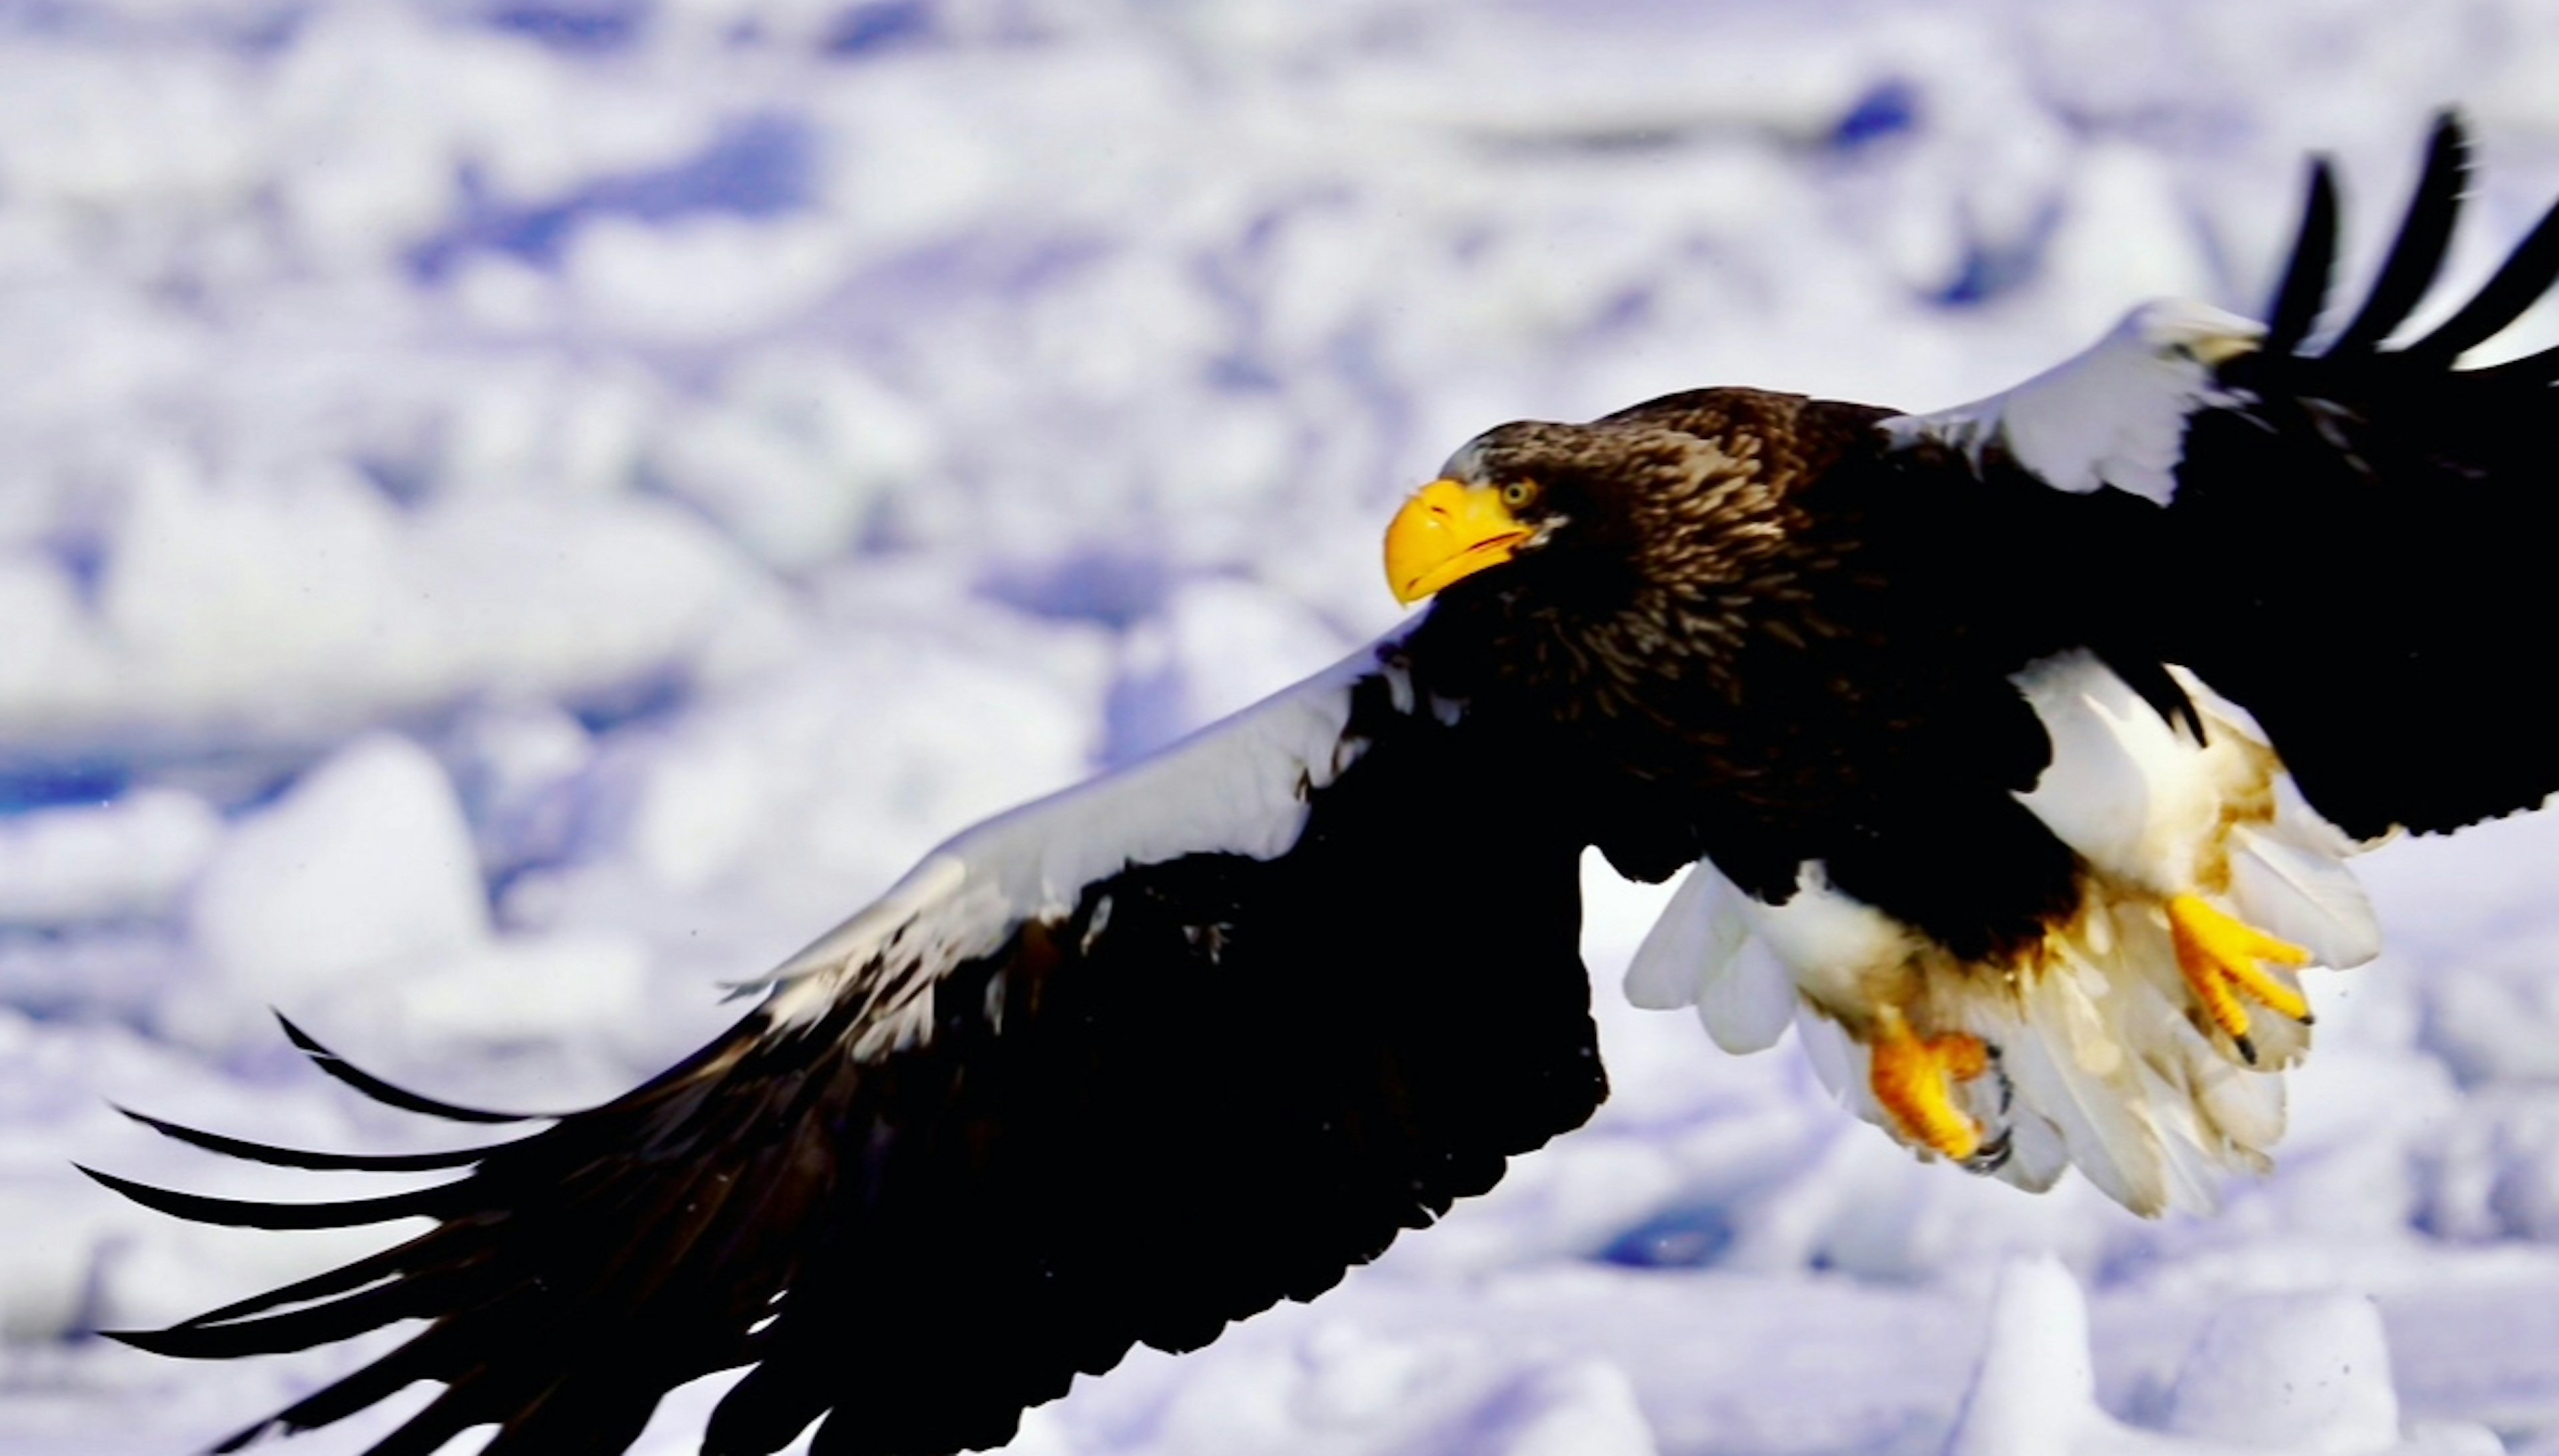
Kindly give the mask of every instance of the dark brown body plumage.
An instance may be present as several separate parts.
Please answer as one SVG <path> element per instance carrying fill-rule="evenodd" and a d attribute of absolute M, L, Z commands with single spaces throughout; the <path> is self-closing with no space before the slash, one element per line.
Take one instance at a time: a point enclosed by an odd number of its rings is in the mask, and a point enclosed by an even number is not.
<path fill-rule="evenodd" d="M 1518 714 L 1555 738 L 1552 762 L 1581 766 L 1566 789 L 1592 817 L 1592 836 L 1624 873 L 1658 880 L 1703 855 L 1762 899 L 1787 899 L 1805 860 L 1822 860 L 1839 886 L 1973 957 L 2030 943 L 2076 902 L 2072 856 L 2012 796 L 2032 786 L 2049 754 L 2039 725 L 2007 676 L 2058 645 L 2036 629 L 2033 601 L 1996 601 L 2021 575 L 1987 557 L 1997 541 L 1974 517 L 1989 502 L 1951 501 L 1876 428 L 1888 410 L 1740 388 L 1670 395 L 1585 425 L 1515 424 L 1487 433 L 1450 463 L 1457 478 L 1535 481 L 1556 534 L 1512 567 L 1446 591 L 1414 653 L 1442 655 L 1487 710 Z"/>

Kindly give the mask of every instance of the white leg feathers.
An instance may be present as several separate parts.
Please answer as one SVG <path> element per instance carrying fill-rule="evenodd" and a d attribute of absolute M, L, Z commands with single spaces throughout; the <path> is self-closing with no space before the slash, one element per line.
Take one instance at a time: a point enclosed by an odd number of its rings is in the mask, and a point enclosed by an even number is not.
<path fill-rule="evenodd" d="M 2012 964 L 1969 963 L 1831 886 L 1819 863 L 1806 863 L 1796 895 L 1777 908 L 1750 899 L 1706 862 L 1691 870 L 1628 970 L 1627 995 L 1641 1007 L 1696 1006 L 1717 1044 L 1734 1052 L 1765 1048 L 1794 1020 L 1823 1078 L 1852 1109 L 1926 1154 L 1940 1153 L 2032 1190 L 2047 1186 L 2070 1164 L 2136 1213 L 2208 1207 L 2226 1170 L 2262 1171 L 2284 1126 L 2283 1070 L 2308 1052 L 2310 1032 L 2294 964 L 2354 965 L 2378 952 L 2375 917 L 2342 860 L 2361 848 L 2309 808 L 2252 720 L 2190 677 L 2182 679 L 2203 720 L 2203 741 L 2164 718 L 2091 655 L 2073 653 L 2035 664 L 2017 678 L 2052 739 L 2054 761 L 2023 801 L 2082 861 L 2079 911 Z"/>

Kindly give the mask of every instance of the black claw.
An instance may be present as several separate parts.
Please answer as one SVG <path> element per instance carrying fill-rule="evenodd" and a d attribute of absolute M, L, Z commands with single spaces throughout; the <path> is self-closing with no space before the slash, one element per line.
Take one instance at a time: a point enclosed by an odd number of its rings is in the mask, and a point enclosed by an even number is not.
<path fill-rule="evenodd" d="M 2008 1162 L 2013 1154 L 2013 1140 L 2011 1130 L 2004 1127 L 1996 1137 L 1986 1143 L 1971 1156 L 1962 1161 L 1962 1165 L 1967 1171 L 1980 1175 L 1988 1175 L 1996 1172 Z"/>
<path fill-rule="evenodd" d="M 2231 1036 L 2235 1048 L 2244 1062 L 2251 1067 L 2257 1066 L 2259 1062 L 2258 1054 L 2251 1038 L 2243 1033 Z"/>

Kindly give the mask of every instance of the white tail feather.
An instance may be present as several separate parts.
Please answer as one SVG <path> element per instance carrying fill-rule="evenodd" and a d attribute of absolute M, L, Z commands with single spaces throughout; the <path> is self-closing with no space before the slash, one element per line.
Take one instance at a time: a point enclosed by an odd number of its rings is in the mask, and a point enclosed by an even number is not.
<path fill-rule="evenodd" d="M 2230 857 L 2232 898 L 2245 921 L 2275 936 L 2306 947 L 2319 964 L 2339 968 L 2363 964 L 2381 949 L 2378 920 L 2361 885 L 2340 862 L 2290 842 L 2279 835 L 2242 827 L 2233 831 Z"/>
<path fill-rule="evenodd" d="M 1754 939 L 1741 944 L 1717 976 L 1711 977 L 1698 1001 L 1698 1013 L 1711 1038 L 1726 1052 L 1738 1055 L 1764 1050 L 1774 1045 L 1792 1021 L 1800 999 L 1786 966 L 1765 944 Z"/>
<path fill-rule="evenodd" d="M 2083 965 L 2055 966 L 2026 995 L 2022 1020 L 2003 1047 L 2003 1065 L 2021 1102 L 2055 1125 L 2073 1162 L 2105 1193 L 2138 1213 L 2155 1214 L 2169 1206 L 2161 1138 L 2138 1088 L 2136 1063 L 2127 1058 L 2110 1025 L 2122 1021 L 2121 992 L 2120 984 Z"/>
<path fill-rule="evenodd" d="M 1686 872 L 1628 964 L 1622 987 L 1630 1004 L 1647 1010 L 1673 1010 L 1700 1003 L 1706 984 L 1738 947 L 1744 931 L 1728 899 L 1731 893 L 1729 882 L 1709 864 L 1699 863 Z"/>

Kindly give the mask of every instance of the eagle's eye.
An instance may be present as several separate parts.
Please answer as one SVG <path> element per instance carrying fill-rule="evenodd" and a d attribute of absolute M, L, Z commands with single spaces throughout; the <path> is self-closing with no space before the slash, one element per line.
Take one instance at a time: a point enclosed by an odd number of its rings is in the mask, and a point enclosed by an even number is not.
<path fill-rule="evenodd" d="M 1540 488 L 1532 482 L 1516 481 L 1502 487 L 1501 499 L 1504 506 L 1516 511 L 1533 504 L 1540 495 Z"/>

